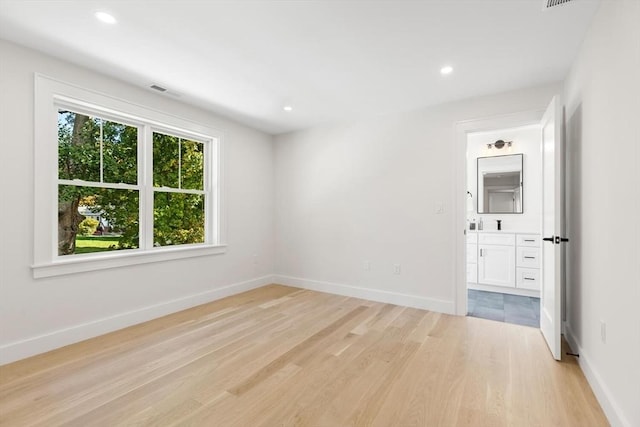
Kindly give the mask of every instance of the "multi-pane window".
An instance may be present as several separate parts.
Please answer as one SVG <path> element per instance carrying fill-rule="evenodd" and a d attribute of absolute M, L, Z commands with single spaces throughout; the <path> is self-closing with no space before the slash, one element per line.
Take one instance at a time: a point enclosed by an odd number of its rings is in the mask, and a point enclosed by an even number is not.
<path fill-rule="evenodd" d="M 148 124 L 131 122 L 125 125 L 126 120 L 108 119 L 96 115 L 60 107 L 58 113 L 58 256 L 110 251 L 140 249 L 177 245 L 207 243 L 207 198 L 213 197 L 205 180 L 207 174 L 207 142 L 156 129 Z"/>
<path fill-rule="evenodd" d="M 37 74 L 35 78 L 34 177 L 34 222 L 33 277 L 45 277 L 145 263 L 224 253 L 224 210 L 221 205 L 221 135 L 218 129 L 179 116 Z M 175 108 L 188 114 L 188 109 Z"/>

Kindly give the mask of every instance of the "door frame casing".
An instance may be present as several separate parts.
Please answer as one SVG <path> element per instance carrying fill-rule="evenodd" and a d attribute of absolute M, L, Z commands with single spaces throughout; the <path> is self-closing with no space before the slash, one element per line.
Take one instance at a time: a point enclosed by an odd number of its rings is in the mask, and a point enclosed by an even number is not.
<path fill-rule="evenodd" d="M 453 248 L 454 288 L 454 309 L 456 315 L 466 316 L 467 312 L 466 253 L 466 237 L 465 233 L 467 212 L 467 160 L 466 156 L 467 148 L 467 134 L 477 132 L 514 128 L 531 125 L 539 124 L 545 112 L 545 108 L 461 121 L 456 122 L 454 126 L 454 163 L 453 167 L 454 175 L 454 215 L 453 228 L 454 243 Z"/>

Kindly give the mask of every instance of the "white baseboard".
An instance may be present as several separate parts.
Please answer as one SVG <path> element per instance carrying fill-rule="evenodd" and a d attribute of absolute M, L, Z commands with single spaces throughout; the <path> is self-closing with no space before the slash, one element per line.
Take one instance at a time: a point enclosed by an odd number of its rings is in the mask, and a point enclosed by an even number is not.
<path fill-rule="evenodd" d="M 81 324 L 68 328 L 10 343 L 0 346 L 0 365 L 5 364 L 68 345 L 173 313 L 239 293 L 264 286 L 273 283 L 275 278 L 271 275 L 262 277 L 218 288 L 154 305 Z"/>
<path fill-rule="evenodd" d="M 581 368 L 596 397 L 602 408 L 610 424 L 614 427 L 631 427 L 631 423 L 626 418 L 615 401 L 610 391 L 603 381 L 598 372 L 590 361 L 588 356 L 578 342 L 573 333 L 569 324 L 565 322 L 564 326 L 566 339 L 573 352 L 579 354 L 578 361 Z"/>
<path fill-rule="evenodd" d="M 455 309 L 453 301 L 440 300 L 405 294 L 373 289 L 313 280 L 282 275 L 275 275 L 274 278 L 275 283 L 292 286 L 300 288 L 369 300 L 378 302 L 387 303 L 439 312 L 449 314 L 455 314 Z"/>

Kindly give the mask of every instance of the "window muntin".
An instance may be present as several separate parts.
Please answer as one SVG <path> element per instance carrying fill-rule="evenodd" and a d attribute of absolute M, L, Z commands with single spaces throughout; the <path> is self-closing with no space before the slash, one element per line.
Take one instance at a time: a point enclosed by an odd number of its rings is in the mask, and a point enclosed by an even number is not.
<path fill-rule="evenodd" d="M 58 256 L 86 254 L 127 249 L 150 249 L 170 246 L 211 244 L 213 239 L 207 231 L 212 228 L 208 223 L 214 220 L 214 213 L 206 211 L 213 201 L 212 186 L 205 183 L 208 145 L 213 141 L 197 140 L 154 129 L 151 124 L 128 125 L 111 117 L 107 119 L 80 109 L 60 106 L 58 112 Z M 138 163 L 138 155 L 147 165 L 147 177 Z M 151 150 L 141 149 L 138 145 L 151 146 Z"/>
<path fill-rule="evenodd" d="M 91 115 L 60 108 L 58 112 L 58 151 L 59 179 L 81 180 L 95 182 L 137 184 L 137 158 L 138 128 L 114 121 Z"/>
<path fill-rule="evenodd" d="M 160 132 L 153 132 L 153 177 L 154 187 L 166 187 L 178 189 L 204 190 L 204 146 L 202 142 L 187 139 Z"/>
<path fill-rule="evenodd" d="M 153 201 L 154 217 L 153 238 L 154 246 L 162 246 L 204 243 L 205 239 L 205 210 L 207 193 L 204 189 L 205 163 L 205 143 L 187 139 L 164 132 L 153 131 Z"/>
<path fill-rule="evenodd" d="M 225 253 L 226 215 L 224 207 L 223 134 L 211 126 L 124 99 L 98 92 L 36 73 L 34 77 L 35 102 L 34 107 L 34 188 L 33 259 L 32 270 L 34 278 L 48 277 L 120 267 Z M 152 153 L 152 132 L 155 130 L 202 143 L 205 154 L 204 180 L 203 184 L 205 209 L 204 243 L 187 244 L 153 247 L 153 205 L 154 201 Z M 88 186 L 94 190 L 102 188 L 138 191 L 139 203 L 139 249 L 123 250 L 111 250 L 107 252 L 58 256 L 58 227 L 59 185 Z M 59 175 L 58 116 L 60 110 L 71 111 L 138 128 L 137 167 L 138 182 L 134 183 L 103 171 L 103 181 L 86 181 L 66 175 Z M 95 179 L 96 173 L 94 168 L 91 179 Z M 185 189 L 188 194 L 195 190 Z M 165 192 L 174 191 L 166 187 Z"/>
<path fill-rule="evenodd" d="M 139 249 L 139 196 L 137 156 L 139 128 L 100 117 L 59 107 L 57 120 L 58 132 L 58 256 L 64 256 L 127 249 Z M 115 185 L 121 188 L 109 188 Z"/>

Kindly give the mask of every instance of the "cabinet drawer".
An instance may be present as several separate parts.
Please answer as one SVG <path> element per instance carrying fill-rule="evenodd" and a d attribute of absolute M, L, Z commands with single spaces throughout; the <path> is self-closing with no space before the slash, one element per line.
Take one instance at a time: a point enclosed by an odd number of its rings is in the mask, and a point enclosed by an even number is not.
<path fill-rule="evenodd" d="M 540 247 L 540 241 L 541 243 L 540 237 L 539 235 L 519 234 L 517 236 L 517 246 L 536 247 Z"/>
<path fill-rule="evenodd" d="M 467 259 L 467 263 L 477 263 L 477 254 L 478 256 L 477 249 L 477 245 L 475 244 L 469 244 L 468 242 L 466 250 L 467 254 L 466 253 Z"/>
<path fill-rule="evenodd" d="M 468 265 L 467 263 L 467 282 L 470 283 L 477 283 L 478 273 L 477 268 L 477 264 L 473 263 L 469 263 Z"/>
<path fill-rule="evenodd" d="M 516 253 L 516 266 L 520 267 L 539 268 L 540 264 L 540 249 L 531 247 L 518 247 Z"/>
<path fill-rule="evenodd" d="M 467 231 L 467 235 L 466 240 L 468 244 L 476 244 L 477 242 L 477 233 L 473 232 Z"/>
<path fill-rule="evenodd" d="M 518 267 L 516 274 L 516 286 L 517 288 L 540 291 L 540 270 L 538 269 L 522 268 Z"/>
<path fill-rule="evenodd" d="M 500 233 L 480 233 L 478 236 L 478 240 L 480 244 L 499 245 L 515 245 L 515 235 L 508 233 L 504 234 Z"/>

